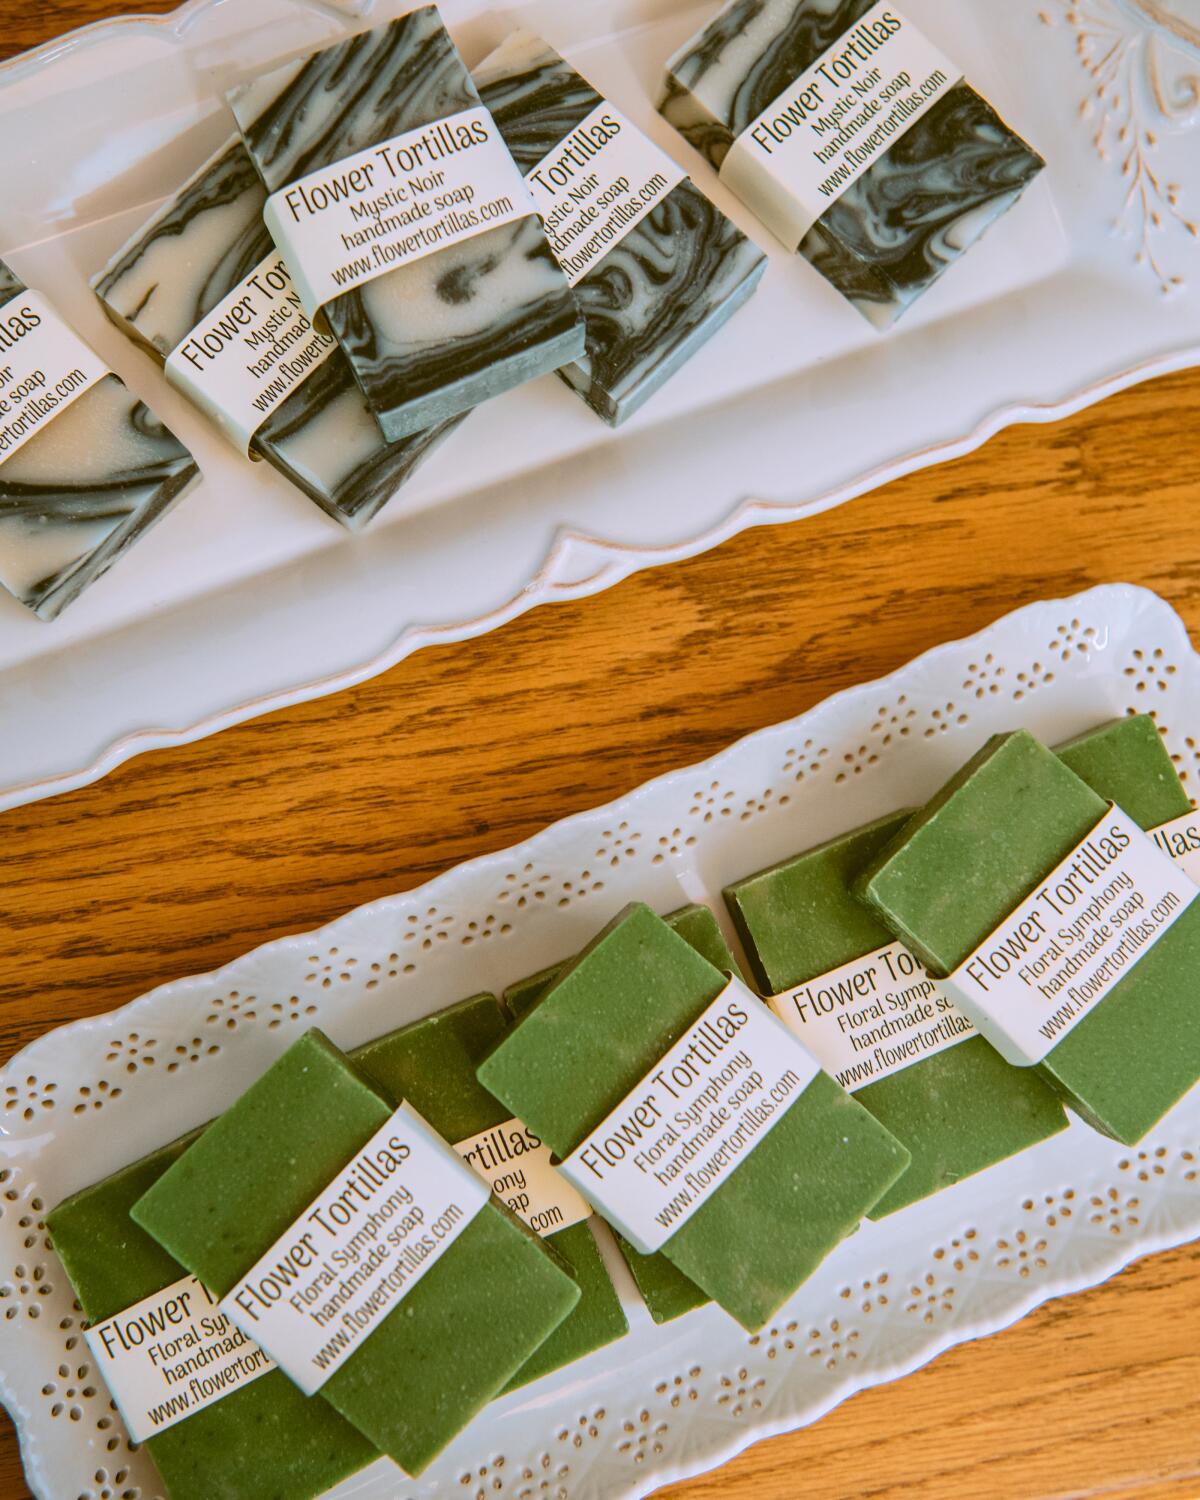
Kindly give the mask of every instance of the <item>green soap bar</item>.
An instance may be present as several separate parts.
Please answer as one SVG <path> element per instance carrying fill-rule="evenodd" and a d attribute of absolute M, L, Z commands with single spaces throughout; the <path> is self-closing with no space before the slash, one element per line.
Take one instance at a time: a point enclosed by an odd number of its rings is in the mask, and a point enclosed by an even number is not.
<path fill-rule="evenodd" d="M 614 1229 L 617 1244 L 654 1321 L 660 1325 L 708 1303 L 711 1299 L 661 1253 L 646 1255 L 639 1251 Z M 707 906 L 694 904 L 683 907 L 663 920 L 716 968 L 742 976 L 738 965 L 727 945 L 714 915 Z M 538 1001 L 564 967 L 564 960 L 516 983 L 504 991 L 503 999 L 511 1015 L 518 1020 Z"/>
<path fill-rule="evenodd" d="M 716 969 L 730 972 L 741 979 L 745 977 L 726 941 L 714 914 L 706 905 L 689 905 L 669 915 L 665 920 L 669 926 Z"/>
<path fill-rule="evenodd" d="M 1054 1092 L 1034 1071 L 1013 1067 L 978 1034 L 853 1092 L 853 1096 L 910 1150 L 913 1165 L 871 1211 L 871 1218 L 883 1217 L 997 1163 L 1067 1128 L 1068 1121 Z M 762 993 L 775 994 L 808 982 L 886 945 L 893 937 L 879 917 L 853 894 L 853 881 L 909 820 L 908 810 L 878 820 L 728 887 L 724 895 Z"/>
<path fill-rule="evenodd" d="M 373 1445 L 324 1401 L 305 1397 L 280 1370 L 273 1370 L 144 1442 L 172 1500 L 256 1500 L 265 1494 L 280 1500 L 311 1500 L 378 1457 Z M 195 1137 L 189 1135 L 65 1200 L 47 1216 L 47 1227 L 86 1318 L 92 1325 L 106 1320 L 180 1280 L 187 1274 L 183 1267 L 129 1217 L 132 1206 L 182 1154 Z"/>
<path fill-rule="evenodd" d="M 483 993 L 374 1041 L 350 1054 L 353 1063 L 396 1101 L 407 1100 L 447 1141 L 460 1142 L 508 1121 L 512 1113 L 481 1086 L 476 1077 L 475 1067 L 504 1034 L 508 1024 L 497 998 Z M 510 1381 L 507 1389 L 516 1388 L 566 1365 L 618 1339 L 628 1331 L 628 1323 L 588 1222 L 579 1222 L 544 1237 L 566 1264 L 581 1288 L 580 1302 Z"/>
<path fill-rule="evenodd" d="M 550 987 L 569 959 L 563 959 L 516 982 L 505 989 L 502 995 L 503 1004 L 514 1021 L 520 1021 L 528 1011 L 534 1007 Z"/>
<path fill-rule="evenodd" d="M 711 1297 L 661 1253 L 643 1254 L 614 1229 L 613 1236 L 655 1323 L 664 1324 L 712 1301 Z"/>
<path fill-rule="evenodd" d="M 723 990 L 726 978 L 646 906 L 633 905 L 617 916 L 564 970 L 547 993 L 480 1066 L 480 1079 L 561 1156 L 566 1156 L 620 1102 Z M 908 1165 L 908 1152 L 825 1074 L 818 1074 L 721 1187 L 668 1241 L 662 1253 L 750 1330 L 761 1327 L 859 1221 Z"/>
<path fill-rule="evenodd" d="M 1086 835 L 1102 817 L 1107 801 L 1026 731 L 994 736 L 874 861 L 857 884 L 860 893 L 937 976 L 952 972 Z M 1138 960 L 1107 997 L 1066 1035 L 1037 1067 L 1044 1077 L 1093 1127 L 1126 1144 L 1135 1144 L 1200 1077 L 1200 1027 L 1196 1026 L 1195 975 L 1200 969 L 1200 902 L 1195 902 Z M 1143 740 L 1133 751 L 1139 759 L 1145 753 Z"/>
<path fill-rule="evenodd" d="M 707 906 L 690 904 L 666 916 L 665 922 L 715 967 L 743 977 L 737 962 L 725 941 L 716 918 Z M 518 1020 L 537 1003 L 570 959 L 565 958 L 508 986 L 503 992 L 503 1003 L 514 1020 Z"/>
<path fill-rule="evenodd" d="M 1147 715 L 1134 715 L 1109 722 L 1055 748 L 1055 753 L 1073 772 L 1104 799 L 1116 803 L 1147 831 L 1190 812 L 1193 806 L 1153 720 Z"/>
<path fill-rule="evenodd" d="M 511 1113 L 482 1087 L 476 1076 L 477 1063 L 503 1035 L 507 1024 L 499 1002 L 492 994 L 480 994 L 378 1038 L 348 1053 L 356 1068 L 379 1086 L 391 1100 L 408 1102 L 446 1141 L 458 1142 L 511 1118 Z"/>
<path fill-rule="evenodd" d="M 492 1201 L 483 1209 L 361 1346 L 321 1387 L 321 1396 L 410 1474 L 417 1475 L 508 1382 L 578 1302 L 579 1288 L 534 1235 Z M 392 1106 L 318 1030 L 302 1037 L 148 1189 L 132 1209 L 133 1218 L 217 1296 L 224 1297 L 392 1114 Z"/>

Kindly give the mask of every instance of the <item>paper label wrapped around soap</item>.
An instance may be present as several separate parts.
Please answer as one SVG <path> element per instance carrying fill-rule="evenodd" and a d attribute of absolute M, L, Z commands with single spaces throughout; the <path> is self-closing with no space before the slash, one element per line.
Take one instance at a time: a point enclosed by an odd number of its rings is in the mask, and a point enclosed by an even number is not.
<path fill-rule="evenodd" d="M 742 982 L 731 976 L 727 987 L 610 1113 L 561 1164 L 559 1169 L 638 1250 L 645 1254 L 657 1251 L 728 1181 L 729 1177 L 780 1120 L 820 1070 L 818 1062 Z"/>
<path fill-rule="evenodd" d="M 254 435 L 266 420 L 336 350 L 336 342 L 328 333 L 315 329 L 300 302 L 283 259 L 276 250 L 252 270 L 180 343 L 166 361 L 166 377 L 219 426 L 241 454 L 247 455 Z"/>
<path fill-rule="evenodd" d="M 766 1002 L 843 1089 L 853 1092 L 931 1057 L 977 1034 L 973 1025 L 904 946 L 895 941 L 823 975 L 774 995 Z"/>
<path fill-rule="evenodd" d="M 352 1356 L 472 1222 L 488 1201 L 489 1188 L 409 1106 L 403 1104 L 222 1300 L 221 1310 L 270 1354 L 299 1389 L 311 1396 Z"/>
<path fill-rule="evenodd" d="M 41 294 L 25 290 L 0 306 L 0 465 L 13 456 L 52 421 L 111 372 L 89 346 L 70 328 Z"/>
<path fill-rule="evenodd" d="M 1174 860 L 1193 882 L 1200 885 L 1200 813 L 1192 811 L 1152 830 L 1150 836 L 1160 849 Z"/>
<path fill-rule="evenodd" d="M 552 1151 L 524 1124 L 515 1118 L 456 1143 L 453 1149 L 479 1173 L 495 1195 L 542 1238 L 592 1217 L 592 1207 L 552 1163 Z"/>
<path fill-rule="evenodd" d="M 683 170 L 617 108 L 606 102 L 598 106 L 534 167 L 524 179 L 543 221 L 550 246 L 570 285 L 574 287 L 687 176 Z"/>
<path fill-rule="evenodd" d="M 720 178 L 757 213 L 789 250 L 795 251 L 809 230 L 835 201 L 963 77 L 961 72 L 899 9 L 883 0 L 866 13 L 738 135 L 720 168 Z"/>
<path fill-rule="evenodd" d="M 139 1443 L 175 1425 L 276 1368 L 273 1361 L 223 1314 L 210 1294 L 195 1276 L 187 1276 L 85 1331 L 84 1336 L 99 1373 L 120 1412 L 131 1438 Z"/>
<path fill-rule="evenodd" d="M 1123 811 L 1113 805 L 1085 838 L 943 983 L 946 989 L 1004 1058 L 1021 1067 L 1036 1064 L 1102 1003 L 1134 966 L 1187 909 L 1200 892 L 1181 868 Z"/>
<path fill-rule="evenodd" d="M 341 295 L 437 251 L 534 214 L 537 209 L 488 109 L 477 106 L 376 144 L 281 188 L 268 199 L 263 219 L 286 260 L 302 304 L 310 317 Z"/>

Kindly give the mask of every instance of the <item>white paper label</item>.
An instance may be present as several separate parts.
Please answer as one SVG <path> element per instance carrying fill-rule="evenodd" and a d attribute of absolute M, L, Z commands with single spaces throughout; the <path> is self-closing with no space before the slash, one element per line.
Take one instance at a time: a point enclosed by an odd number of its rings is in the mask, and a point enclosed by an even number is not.
<path fill-rule="evenodd" d="M 812 225 L 889 147 L 963 77 L 961 72 L 905 15 L 888 3 L 878 3 L 769 105 L 736 139 L 720 169 L 721 179 L 758 214 L 789 250 L 795 251 Z"/>
<path fill-rule="evenodd" d="M 730 1177 L 821 1070 L 815 1058 L 743 983 L 733 977 L 721 994 L 621 1102 L 560 1165 L 560 1170 L 642 1254 L 660 1249 Z"/>
<path fill-rule="evenodd" d="M 542 1238 L 590 1218 L 593 1209 L 552 1164 L 550 1148 L 519 1120 L 514 1118 L 457 1143 L 454 1148 L 490 1186 L 492 1192 Z"/>
<path fill-rule="evenodd" d="M 1129 816 L 1114 805 L 1077 847 L 943 984 L 1001 1055 L 1018 1066 L 1037 1064 L 1101 1002 L 1199 894 L 1187 876 Z"/>
<path fill-rule="evenodd" d="M 10 458 L 76 400 L 111 373 L 91 348 L 70 328 L 42 295 L 28 290 L 13 297 L 0 308 L 0 464 Z"/>
<path fill-rule="evenodd" d="M 1178 864 L 1193 882 L 1200 884 L 1200 813 L 1193 811 L 1152 830 L 1150 836 L 1155 843 Z"/>
<path fill-rule="evenodd" d="M 974 1027 L 904 946 L 895 941 L 823 975 L 770 998 L 767 1003 L 843 1089 L 852 1092 L 924 1060 L 977 1034 Z"/>
<path fill-rule="evenodd" d="M 570 285 L 574 286 L 684 179 L 687 174 L 631 121 L 608 102 L 598 106 L 526 175 L 525 182 L 544 222 L 550 246 Z"/>
<path fill-rule="evenodd" d="M 189 1275 L 86 1331 L 84 1336 L 100 1374 L 118 1408 L 132 1439 L 139 1443 L 193 1415 L 275 1368 L 274 1362 L 221 1312 L 213 1298 L 195 1277 Z"/>
<path fill-rule="evenodd" d="M 174 350 L 166 362 L 166 377 L 215 422 L 243 456 L 247 454 L 254 434 L 272 413 L 334 352 L 337 343 L 328 333 L 315 330 L 297 295 L 281 255 L 276 251 L 262 261 Z"/>
<path fill-rule="evenodd" d="M 305 311 L 312 317 L 334 298 L 436 251 L 536 213 L 523 179 L 486 107 L 478 106 L 373 146 L 280 189 L 268 199 L 264 217 L 268 229 L 288 263 Z"/>
<path fill-rule="evenodd" d="M 311 1396 L 352 1356 L 482 1210 L 489 1198 L 488 1187 L 410 1107 L 404 1104 L 222 1300 L 221 1309 L 270 1354 L 299 1389 Z"/>

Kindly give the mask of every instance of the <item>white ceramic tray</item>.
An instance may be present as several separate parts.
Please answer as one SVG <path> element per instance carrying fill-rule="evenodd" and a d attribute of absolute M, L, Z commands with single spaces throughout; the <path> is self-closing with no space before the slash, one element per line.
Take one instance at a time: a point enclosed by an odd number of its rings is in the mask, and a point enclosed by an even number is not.
<path fill-rule="evenodd" d="M 1056 418 L 1129 383 L 1200 359 L 1200 152 L 1200 21 L 1195 0 L 907 0 L 907 8 L 1047 157 L 1051 167 L 1020 204 L 890 335 L 882 339 L 801 260 L 786 256 L 650 107 L 663 59 L 714 9 L 712 0 L 532 0 L 496 7 L 488 0 L 444 0 L 443 11 L 471 63 L 519 19 L 544 31 L 668 149 L 774 257 L 761 290 L 724 332 L 620 434 L 611 434 L 552 376 L 487 406 L 360 538 L 348 538 L 270 470 L 239 462 L 139 353 L 105 323 L 85 279 L 229 129 L 220 90 L 277 57 L 404 11 L 411 0 L 193 0 L 170 18 L 102 24 L 0 68 L 0 128 L 6 140 L 37 143 L 6 156 L 0 251 L 50 294 L 197 451 L 207 483 L 61 620 L 47 627 L 0 598 L 0 808 L 83 784 L 140 750 L 197 738 L 238 720 L 367 678 L 427 643 L 475 636 L 541 602 L 591 594 L 642 568 L 702 551 L 748 526 L 805 517 L 903 473 L 967 451 L 1010 422 Z"/>
<path fill-rule="evenodd" d="M 722 885 L 790 852 L 927 795 L 993 731 L 1024 724 L 1053 742 L 1130 709 L 1153 708 L 1190 787 L 1200 775 L 1200 666 L 1177 616 L 1156 596 L 1124 586 L 1025 608 L 972 639 L 937 649 L 886 679 L 841 694 L 794 721 L 758 732 L 708 762 L 658 779 L 610 806 L 565 820 L 518 847 L 463 865 L 419 889 L 360 908 L 319 931 L 269 944 L 215 973 L 169 984 L 117 1012 L 48 1033 L 0 1073 L 0 1326 L 4 1327 L 0 1394 L 17 1422 L 32 1488 L 46 1500 L 148 1499 L 161 1493 L 148 1461 L 130 1451 L 119 1421 L 91 1371 L 69 1289 L 44 1234 L 43 1211 L 66 1195 L 220 1111 L 306 1027 L 318 1023 L 340 1044 L 351 1046 L 484 987 L 498 988 L 577 949 L 623 904 L 636 897 L 667 911 L 691 899 L 718 903 Z M 850 1238 L 767 1329 L 753 1339 L 713 1307 L 658 1329 L 611 1253 L 633 1327 L 626 1340 L 501 1402 L 481 1417 L 418 1483 L 383 1461 L 334 1493 L 363 1500 L 618 1500 L 716 1465 L 757 1438 L 809 1423 L 853 1392 L 909 1372 L 951 1345 L 1000 1329 L 1045 1300 L 1095 1284 L 1138 1256 L 1200 1236 L 1200 1089 L 1132 1151 L 1081 1126 Z"/>

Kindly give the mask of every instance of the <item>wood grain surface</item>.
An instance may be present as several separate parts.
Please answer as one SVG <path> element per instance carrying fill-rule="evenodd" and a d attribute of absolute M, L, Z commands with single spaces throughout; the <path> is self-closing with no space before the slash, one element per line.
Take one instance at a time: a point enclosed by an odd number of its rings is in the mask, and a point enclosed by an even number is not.
<path fill-rule="evenodd" d="M 542 608 L 480 641 L 428 650 L 365 686 L 267 717 L 200 744 L 140 757 L 92 788 L 0 815 L 6 899 L 0 930 L 0 1061 L 48 1027 L 112 1008 L 163 981 L 223 963 L 256 943 L 322 923 L 358 903 L 418 884 L 462 859 L 511 845 L 555 819 L 625 792 L 653 775 L 710 755 L 746 732 L 802 711 L 836 690 L 890 671 L 933 644 L 974 631 L 1020 604 L 1122 579 L 1162 592 L 1200 631 L 1200 371 L 1145 384 L 1059 425 L 1013 429 L 964 460 L 906 479 L 811 522 L 753 531 L 700 558 L 639 576 L 592 601 Z M 1006 1333 L 954 1351 L 906 1381 L 854 1398 L 811 1429 L 761 1444 L 713 1475 L 671 1489 L 672 1500 L 912 1500 L 1158 1500 L 1200 1497 L 1200 1246 L 1150 1258 L 1095 1291 L 1049 1305 Z M 0 56 L 119 9 L 105 0 L 4 7 Z M 0 1432 L 0 1498 L 27 1496 L 8 1423 Z"/>

